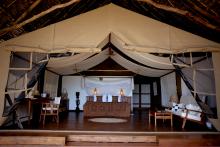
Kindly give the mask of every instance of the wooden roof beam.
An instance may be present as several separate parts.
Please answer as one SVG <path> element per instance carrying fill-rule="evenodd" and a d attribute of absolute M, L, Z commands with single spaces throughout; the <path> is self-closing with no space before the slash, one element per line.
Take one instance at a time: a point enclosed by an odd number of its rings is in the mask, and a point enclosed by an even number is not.
<path fill-rule="evenodd" d="M 15 21 L 15 25 L 16 24 L 26 17 L 28 13 L 32 11 L 42 0 L 36 0 L 23 14 Z"/>
<path fill-rule="evenodd" d="M 159 9 L 167 11 L 181 15 L 186 17 L 190 19 L 191 19 L 199 24 L 200 24 L 206 27 L 220 32 L 220 28 L 217 26 L 205 21 L 199 17 L 196 16 L 189 12 L 190 11 L 183 10 L 176 8 L 165 5 L 158 3 L 157 3 L 152 0 L 137 0 L 137 1 L 146 3 L 155 7 Z"/>
<path fill-rule="evenodd" d="M 12 31 L 12 30 L 20 28 L 29 23 L 41 17 L 45 16 L 45 15 L 54 11 L 58 9 L 64 8 L 73 4 L 80 1 L 81 0 L 71 0 L 68 2 L 64 3 L 53 6 L 50 8 L 36 15 L 35 15 L 32 17 L 18 24 L 16 24 L 12 26 L 5 28 L 1 30 L 0 31 L 0 35 L 6 32 Z"/>

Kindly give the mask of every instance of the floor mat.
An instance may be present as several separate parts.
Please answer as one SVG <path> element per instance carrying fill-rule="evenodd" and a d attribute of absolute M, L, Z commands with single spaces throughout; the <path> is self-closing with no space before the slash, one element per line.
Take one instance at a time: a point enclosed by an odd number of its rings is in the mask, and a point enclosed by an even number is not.
<path fill-rule="evenodd" d="M 126 119 L 116 118 L 90 118 L 92 119 L 87 119 L 92 122 L 105 123 L 123 123 L 128 121 Z"/>

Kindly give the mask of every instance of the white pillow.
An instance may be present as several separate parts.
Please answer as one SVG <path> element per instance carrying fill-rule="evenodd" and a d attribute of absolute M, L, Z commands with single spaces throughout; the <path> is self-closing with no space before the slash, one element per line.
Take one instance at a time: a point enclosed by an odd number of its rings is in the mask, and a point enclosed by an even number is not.
<path fill-rule="evenodd" d="M 118 102 L 119 102 L 123 101 L 121 99 L 121 95 L 119 95 L 118 98 Z"/>
<path fill-rule="evenodd" d="M 187 104 L 186 107 L 187 109 L 194 110 L 202 112 L 201 108 L 198 106 L 190 104 Z"/>
<path fill-rule="evenodd" d="M 180 104 L 174 103 L 173 103 L 172 107 L 172 111 L 175 112 L 183 111 L 184 108 L 185 110 L 185 105 L 181 103 Z"/>
<path fill-rule="evenodd" d="M 97 100 L 97 98 L 95 94 L 94 96 L 94 102 L 98 101 Z"/>
<path fill-rule="evenodd" d="M 186 108 L 190 110 L 196 110 L 194 111 L 189 111 L 189 114 L 200 117 L 201 113 L 200 112 L 202 112 L 201 108 L 198 106 L 190 104 L 189 104 L 185 106 L 187 107 Z M 199 111 L 199 112 L 195 112 L 195 111 Z"/>
<path fill-rule="evenodd" d="M 107 102 L 112 102 L 112 95 L 110 94 L 108 94 L 108 97 Z"/>
<path fill-rule="evenodd" d="M 190 111 L 189 110 L 188 114 L 198 117 L 198 118 L 201 117 L 201 113 L 200 112 Z"/>
<path fill-rule="evenodd" d="M 102 97 L 102 102 L 107 102 L 107 97 L 105 93 Z"/>

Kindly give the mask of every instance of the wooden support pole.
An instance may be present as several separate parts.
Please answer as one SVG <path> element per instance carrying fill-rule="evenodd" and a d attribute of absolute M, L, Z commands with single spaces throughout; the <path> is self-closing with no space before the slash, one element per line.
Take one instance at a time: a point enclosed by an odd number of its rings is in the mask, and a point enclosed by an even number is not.
<path fill-rule="evenodd" d="M 28 77 L 26 72 L 25 74 L 25 96 L 27 96 L 28 92 L 27 94 L 28 90 L 27 91 L 28 87 L 27 89 L 28 80 Z"/>
<path fill-rule="evenodd" d="M 193 65 L 193 61 L 192 56 L 192 52 L 190 52 L 190 62 L 191 68 Z"/>
<path fill-rule="evenodd" d="M 194 94 L 194 98 L 196 98 L 196 78 L 195 80 L 196 76 L 196 71 L 197 70 L 193 69 L 193 84 Z"/>

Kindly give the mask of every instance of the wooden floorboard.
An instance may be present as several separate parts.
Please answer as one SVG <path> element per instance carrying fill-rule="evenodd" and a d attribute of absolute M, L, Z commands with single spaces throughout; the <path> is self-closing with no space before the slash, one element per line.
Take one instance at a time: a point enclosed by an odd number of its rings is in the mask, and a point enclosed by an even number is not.
<path fill-rule="evenodd" d="M 139 112 L 137 111 L 132 114 L 128 119 L 127 117 L 127 122 L 123 123 L 110 124 L 89 122 L 88 118 L 83 118 L 83 111 L 78 114 L 74 112 L 64 113 L 60 114 L 60 121 L 59 126 L 49 118 L 47 119 L 44 127 L 37 119 L 36 123 L 33 119 L 30 126 L 26 123 L 23 123 L 25 129 L 21 130 L 16 128 L 10 127 L 5 127 L 0 129 L 0 136 L 35 136 L 62 137 L 68 138 L 69 135 L 102 135 L 119 136 L 123 135 L 132 136 L 157 136 L 157 143 L 141 142 L 98 142 L 80 141 L 76 141 L 66 140 L 66 145 L 71 146 L 135 146 L 197 146 L 220 146 L 220 132 L 217 132 L 214 128 L 210 130 L 203 125 L 201 125 L 191 122 L 187 122 L 184 129 L 181 128 L 181 122 L 183 122 L 174 116 L 173 127 L 170 126 L 170 121 L 159 121 L 156 128 L 154 124 L 154 121 L 148 122 L 148 112 L 146 111 Z"/>
<path fill-rule="evenodd" d="M 73 112 L 65 113 L 61 113 L 60 118 L 60 122 L 57 126 L 56 122 L 53 122 L 51 118 L 47 118 L 46 121 L 45 126 L 42 125 L 42 123 L 39 123 L 39 119 L 36 119 L 36 118 L 32 120 L 31 125 L 27 125 L 27 123 L 23 123 L 24 127 L 24 129 L 28 129 L 39 130 L 39 129 L 46 130 L 69 130 L 90 131 L 116 131 L 147 132 L 159 132 L 157 131 L 166 132 L 210 132 L 217 131 L 213 128 L 214 129 L 209 129 L 205 126 L 194 122 L 187 121 L 184 129 L 181 128 L 182 124 L 182 119 L 178 118 L 179 117 L 174 117 L 173 122 L 173 127 L 171 127 L 170 122 L 170 120 L 165 120 L 164 123 L 162 119 L 157 121 L 157 125 L 155 128 L 154 122 L 154 118 L 149 124 L 148 119 L 148 111 L 144 110 L 146 111 L 136 111 L 127 118 L 124 118 L 128 121 L 124 123 L 114 123 L 116 124 L 108 123 L 97 123 L 89 121 L 89 118 L 85 118 L 83 115 L 83 112 L 77 113 Z"/>
<path fill-rule="evenodd" d="M 157 141 L 157 137 L 155 136 L 146 135 L 142 136 L 138 135 L 69 135 L 67 138 L 67 142 L 123 142 L 128 143 L 126 142 L 143 143 L 156 143 Z"/>
<path fill-rule="evenodd" d="M 60 131 L 44 130 L 9 130 L 11 131 L 4 130 L 6 131 L 1 130 L 0 133 L 0 137 L 2 136 L 9 135 L 20 136 L 32 136 L 36 137 L 41 136 L 51 136 L 49 137 L 58 136 L 65 137 L 66 139 L 66 145 L 73 146 L 220 146 L 220 132 L 166 132 L 127 132 L 105 131 L 64 131 L 58 130 Z M 157 142 L 156 143 L 142 142 L 95 142 L 95 140 L 92 142 L 87 140 L 81 141 L 68 140 L 68 136 L 71 135 L 87 135 L 85 136 L 92 135 L 96 136 L 99 135 L 123 136 L 121 135 L 130 136 L 152 136 L 153 133 L 157 138 Z"/>
<path fill-rule="evenodd" d="M 1 136 L 0 139 L 0 145 L 55 145 L 64 146 L 65 144 L 66 138 L 64 137 L 59 137 L 43 136 Z"/>
<path fill-rule="evenodd" d="M 69 142 L 68 141 L 67 146 L 83 147 L 81 146 L 90 147 L 98 147 L 96 146 L 107 147 L 111 146 L 118 147 L 139 147 L 154 146 L 158 146 L 158 144 L 150 143 L 105 143 L 107 142 L 103 143 L 85 142 Z"/>

